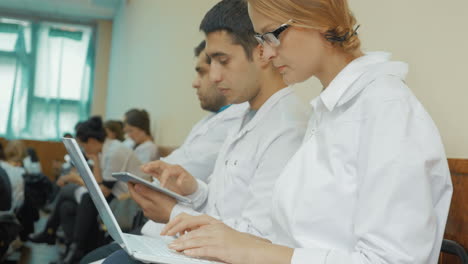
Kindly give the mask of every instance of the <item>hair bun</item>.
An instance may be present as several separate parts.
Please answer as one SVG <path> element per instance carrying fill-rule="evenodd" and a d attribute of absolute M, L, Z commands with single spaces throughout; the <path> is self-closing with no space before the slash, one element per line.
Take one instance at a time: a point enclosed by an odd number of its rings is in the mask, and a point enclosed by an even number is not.
<path fill-rule="evenodd" d="M 352 27 L 346 27 L 339 26 L 331 30 L 328 30 L 325 36 L 326 39 L 333 44 L 341 46 L 343 50 L 347 52 L 350 51 L 357 49 L 360 45 L 360 41 L 357 35 L 357 31 L 360 26 L 360 24 L 353 29 Z M 351 22 L 355 23 L 355 21 Z"/>
<path fill-rule="evenodd" d="M 92 128 L 99 129 L 103 127 L 103 122 L 101 117 L 99 116 L 94 116 L 90 118 L 88 122 L 89 122 L 89 126 Z"/>
<path fill-rule="evenodd" d="M 360 40 L 357 34 L 352 34 L 342 45 L 343 49 L 346 51 L 352 51 L 356 49 L 360 46 Z"/>

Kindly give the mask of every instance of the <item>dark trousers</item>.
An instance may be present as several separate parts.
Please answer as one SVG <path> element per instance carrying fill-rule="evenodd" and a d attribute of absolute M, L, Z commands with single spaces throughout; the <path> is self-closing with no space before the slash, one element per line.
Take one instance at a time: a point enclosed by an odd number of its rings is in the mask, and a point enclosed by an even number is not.
<path fill-rule="evenodd" d="M 78 204 L 74 201 L 67 200 L 62 202 L 60 208 L 57 210 L 59 210 L 60 218 L 60 222 L 68 242 L 70 242 L 74 234 L 74 230 L 77 210 Z"/>
<path fill-rule="evenodd" d="M 141 262 L 132 258 L 132 257 L 127 254 L 127 252 L 121 249 L 115 252 L 107 258 L 106 259 L 103 263 L 104 264 L 122 264 L 126 263 L 133 264 L 141 264 L 144 262 Z"/>
<path fill-rule="evenodd" d="M 80 264 L 86 264 L 94 262 L 108 257 L 115 252 L 121 250 L 121 246 L 114 242 L 98 248 L 90 252 L 84 257 L 81 259 Z"/>
<path fill-rule="evenodd" d="M 46 228 L 50 228 L 55 232 L 60 225 L 61 225 L 64 230 L 68 242 L 77 244 L 78 248 L 87 251 L 100 245 L 98 236 L 99 232 L 99 228 L 97 218 L 98 212 L 89 193 L 84 193 L 79 204 L 76 202 L 74 192 L 80 186 L 73 184 L 68 184 L 61 189 L 57 198 L 57 203 L 53 211 L 46 224 Z M 112 195 L 106 200 L 110 201 L 113 197 Z"/>
<path fill-rule="evenodd" d="M 117 242 L 112 242 L 112 243 L 102 246 L 90 252 L 81 260 L 80 264 L 85 264 L 94 262 L 100 260 L 105 259 L 115 252 L 121 250 L 121 246 L 116 243 Z M 140 225 L 136 227 L 130 232 L 128 233 L 136 235 L 141 235 L 141 229 L 142 229 L 145 222 L 143 221 Z"/>
<path fill-rule="evenodd" d="M 80 204 L 78 205 L 76 217 L 72 242 L 77 243 L 78 248 L 88 251 L 88 249 L 92 249 L 100 245 L 96 239 L 93 235 L 98 233 L 99 231 L 98 221 L 97 220 L 98 212 L 95 206 L 89 193 L 85 193 L 82 197 Z M 112 195 L 108 200 L 108 202 L 112 199 Z"/>
<path fill-rule="evenodd" d="M 47 222 L 46 227 L 48 229 L 52 229 L 54 233 L 60 225 L 62 221 L 66 222 L 70 219 L 74 219 L 73 214 L 73 209 L 70 209 L 74 204 L 75 208 L 77 204 L 74 196 L 75 190 L 80 186 L 75 184 L 68 184 L 61 188 L 56 198 L 56 203 L 55 207 L 50 216 Z M 65 214 L 64 212 L 70 213 L 70 210 L 72 211 L 72 215 Z M 65 206 L 62 208 L 63 204 Z M 69 226 L 69 223 L 66 224 Z"/>

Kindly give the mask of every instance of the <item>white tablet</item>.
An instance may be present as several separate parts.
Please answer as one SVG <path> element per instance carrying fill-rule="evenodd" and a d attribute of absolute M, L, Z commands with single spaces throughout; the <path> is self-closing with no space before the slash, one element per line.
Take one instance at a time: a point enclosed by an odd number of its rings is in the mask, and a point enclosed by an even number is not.
<path fill-rule="evenodd" d="M 178 194 L 155 183 L 152 183 L 146 180 L 136 176 L 128 172 L 114 172 L 116 173 L 112 173 L 112 176 L 117 179 L 124 182 L 129 182 L 142 184 L 152 189 L 162 193 L 171 197 L 175 199 L 180 202 L 191 204 L 192 200 L 188 198 Z"/>

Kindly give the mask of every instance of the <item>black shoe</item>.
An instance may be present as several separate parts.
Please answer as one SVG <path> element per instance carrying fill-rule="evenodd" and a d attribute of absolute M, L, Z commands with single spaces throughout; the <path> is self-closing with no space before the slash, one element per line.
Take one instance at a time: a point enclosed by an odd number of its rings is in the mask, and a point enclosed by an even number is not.
<path fill-rule="evenodd" d="M 66 255 L 67 255 L 70 247 L 70 243 L 66 243 L 63 248 L 62 246 L 59 251 L 59 255 L 60 259 L 64 259 Z"/>
<path fill-rule="evenodd" d="M 85 254 L 84 250 L 80 249 L 76 243 L 72 243 L 69 247 L 66 255 L 62 262 L 64 264 L 72 264 L 79 263 L 82 257 L 83 258 Z"/>
<path fill-rule="evenodd" d="M 34 234 L 29 235 L 29 241 L 33 242 L 34 243 L 46 243 L 50 245 L 51 245 L 55 244 L 56 238 L 55 233 L 49 229 L 47 229 L 42 232 Z"/>

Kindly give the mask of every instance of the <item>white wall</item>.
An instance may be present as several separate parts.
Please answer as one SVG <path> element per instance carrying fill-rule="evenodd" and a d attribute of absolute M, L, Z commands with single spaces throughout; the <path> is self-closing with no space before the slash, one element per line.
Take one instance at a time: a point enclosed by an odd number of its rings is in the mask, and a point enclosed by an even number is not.
<path fill-rule="evenodd" d="M 203 37 L 198 31 L 198 26 L 205 12 L 217 1 L 213 0 L 181 1 L 165 0 L 129 0 L 126 7 L 121 9 L 114 23 L 110 74 L 106 113 L 108 118 L 120 118 L 129 107 L 139 107 L 148 109 L 158 126 L 157 135 L 160 145 L 179 145 L 193 124 L 204 114 L 200 109 L 190 85 L 194 75 L 193 66 L 193 48 Z M 439 128 L 449 157 L 468 158 L 468 85 L 463 79 L 468 69 L 468 36 L 466 32 L 468 8 L 468 0 L 451 0 L 444 2 L 429 0 L 394 0 L 390 1 L 374 0 L 350 0 L 350 4 L 361 26 L 359 31 L 363 44 L 364 50 L 380 50 L 391 51 L 396 59 L 408 62 L 410 66 L 408 84 L 432 116 Z M 299 93 L 306 102 L 320 93 L 321 87 L 318 81 L 312 80 L 296 86 Z"/>
<path fill-rule="evenodd" d="M 96 46 L 95 61 L 94 84 L 93 96 L 92 98 L 93 102 L 91 112 L 92 115 L 99 115 L 104 116 L 106 111 L 107 92 L 108 84 L 109 63 L 110 57 L 110 51 L 112 35 L 112 21 L 107 21 L 102 20 L 98 21 L 96 31 Z"/>
<path fill-rule="evenodd" d="M 361 36 L 363 41 L 365 50 L 385 50 L 390 51 L 394 54 L 394 58 L 409 63 L 410 69 L 407 81 L 409 86 L 421 101 L 433 118 L 441 133 L 448 157 L 457 158 L 468 158 L 468 84 L 465 78 L 468 71 L 468 40 L 467 29 L 468 1 L 462 0 L 437 1 L 433 0 L 394 0 L 390 1 L 362 0 L 352 0 L 351 6 L 362 26 Z"/>
<path fill-rule="evenodd" d="M 203 35 L 199 33 L 198 26 L 204 14 L 216 1 L 202 0 L 193 1 L 147 0 L 131 0 L 119 11 L 114 23 L 107 104 L 106 118 L 121 118 L 127 109 L 135 107 L 148 109 L 152 118 L 155 137 L 159 144 L 170 145 L 180 145 L 193 125 L 197 121 L 205 114 L 201 109 L 194 90 L 191 86 L 192 79 L 195 75 L 193 48 L 203 39 Z"/>

